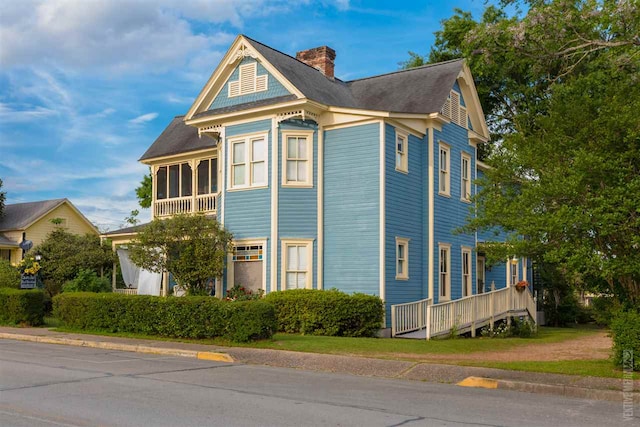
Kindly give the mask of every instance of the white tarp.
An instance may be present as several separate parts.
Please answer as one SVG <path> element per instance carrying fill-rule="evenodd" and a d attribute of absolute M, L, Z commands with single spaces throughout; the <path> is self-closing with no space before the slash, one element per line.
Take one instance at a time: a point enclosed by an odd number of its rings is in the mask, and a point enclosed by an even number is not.
<path fill-rule="evenodd" d="M 131 262 L 128 254 L 128 250 L 123 248 L 117 248 L 117 254 L 119 258 L 121 270 L 125 285 L 129 288 L 138 288 L 138 280 L 140 268 Z"/>
<path fill-rule="evenodd" d="M 158 296 L 160 295 L 160 291 L 162 276 L 160 273 L 154 273 L 144 269 L 140 269 L 139 273 L 138 282 L 138 288 L 137 295 L 153 295 Z"/>

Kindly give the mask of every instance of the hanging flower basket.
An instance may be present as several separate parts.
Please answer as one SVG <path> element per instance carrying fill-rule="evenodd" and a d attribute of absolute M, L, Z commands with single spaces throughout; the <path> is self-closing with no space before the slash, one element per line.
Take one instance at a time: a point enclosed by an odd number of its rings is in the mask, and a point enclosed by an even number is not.
<path fill-rule="evenodd" d="M 525 280 L 520 280 L 516 285 L 516 290 L 520 292 L 523 292 L 528 286 L 529 288 L 529 282 Z"/>

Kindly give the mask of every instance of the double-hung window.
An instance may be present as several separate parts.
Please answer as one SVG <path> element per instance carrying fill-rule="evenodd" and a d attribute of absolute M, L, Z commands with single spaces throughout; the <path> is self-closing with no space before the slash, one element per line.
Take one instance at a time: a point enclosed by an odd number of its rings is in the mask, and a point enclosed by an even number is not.
<path fill-rule="evenodd" d="M 406 134 L 396 131 L 396 162 L 395 167 L 397 171 L 408 172 L 408 137 Z"/>
<path fill-rule="evenodd" d="M 447 196 L 451 195 L 450 194 L 450 147 L 442 142 L 439 145 L 439 194 Z"/>
<path fill-rule="evenodd" d="M 514 286 L 517 284 L 518 280 L 518 260 L 514 258 L 514 259 L 508 261 L 509 269 L 508 267 L 509 277 L 509 284 L 510 286 Z"/>
<path fill-rule="evenodd" d="M 439 246 L 439 300 L 448 300 L 451 298 L 450 287 L 450 250 L 451 248 L 449 244 L 444 244 L 440 243 Z"/>
<path fill-rule="evenodd" d="M 466 247 L 462 247 L 462 294 L 464 297 L 472 295 L 471 266 L 471 248 Z"/>
<path fill-rule="evenodd" d="M 254 136 L 234 139 L 230 140 L 231 151 L 230 156 L 230 189 L 235 189 L 259 187 L 267 186 L 267 135 Z"/>
<path fill-rule="evenodd" d="M 283 131 L 282 136 L 283 145 L 282 149 L 283 157 L 283 161 L 282 186 L 309 187 L 313 187 L 313 132 L 309 131 L 305 131 L 287 132 Z"/>
<path fill-rule="evenodd" d="M 471 198 L 471 158 L 467 153 L 462 153 L 461 158 L 461 200 L 469 202 Z"/>
<path fill-rule="evenodd" d="M 282 265 L 282 276 L 284 283 L 284 290 L 297 289 L 308 289 L 312 288 L 312 257 L 313 241 L 309 239 L 297 240 L 286 240 L 282 239 L 282 254 L 283 258 Z"/>
<path fill-rule="evenodd" d="M 409 279 L 409 239 L 396 237 L 396 280 L 405 280 Z"/>

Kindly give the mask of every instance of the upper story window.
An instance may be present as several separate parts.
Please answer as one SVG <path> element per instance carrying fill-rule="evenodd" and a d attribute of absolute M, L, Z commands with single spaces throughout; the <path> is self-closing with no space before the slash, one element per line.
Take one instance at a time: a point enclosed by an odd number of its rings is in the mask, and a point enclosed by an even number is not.
<path fill-rule="evenodd" d="M 256 135 L 258 136 L 244 137 L 230 140 L 231 151 L 230 168 L 230 189 L 248 188 L 255 187 L 263 187 L 267 185 L 267 135 Z"/>
<path fill-rule="evenodd" d="M 396 280 L 405 280 L 409 279 L 409 239 L 396 237 Z"/>
<path fill-rule="evenodd" d="M 261 75 L 257 75 L 257 62 L 252 63 L 239 66 L 239 75 L 238 80 L 233 81 L 229 81 L 228 90 L 228 96 L 233 97 L 267 90 L 268 74 Z"/>
<path fill-rule="evenodd" d="M 439 194 L 447 196 L 451 195 L 450 194 L 450 147 L 442 142 L 439 145 Z"/>
<path fill-rule="evenodd" d="M 185 162 L 171 165 L 158 167 L 156 174 L 156 199 L 160 200 L 170 198 L 186 197 L 192 195 L 192 170 L 190 164 Z"/>
<path fill-rule="evenodd" d="M 442 109 L 442 114 L 447 117 L 453 122 L 459 125 L 464 128 L 468 128 L 468 117 L 466 108 L 461 104 L 461 96 L 456 90 L 451 90 L 449 95 Z"/>
<path fill-rule="evenodd" d="M 440 244 L 439 247 L 439 300 L 449 300 L 451 295 L 450 290 L 451 283 L 450 280 L 450 244 Z"/>
<path fill-rule="evenodd" d="M 283 146 L 282 148 L 283 158 L 282 186 L 310 187 L 313 186 L 313 141 L 313 131 L 303 132 L 283 132 L 282 136 Z"/>
<path fill-rule="evenodd" d="M 471 198 L 471 158 L 467 153 L 462 153 L 461 158 L 461 200 L 469 202 Z"/>
<path fill-rule="evenodd" d="M 213 194 L 218 192 L 217 181 L 217 158 L 200 160 L 197 164 L 197 195 Z"/>
<path fill-rule="evenodd" d="M 396 131 L 396 162 L 395 166 L 397 171 L 408 172 L 408 137 L 406 134 Z"/>

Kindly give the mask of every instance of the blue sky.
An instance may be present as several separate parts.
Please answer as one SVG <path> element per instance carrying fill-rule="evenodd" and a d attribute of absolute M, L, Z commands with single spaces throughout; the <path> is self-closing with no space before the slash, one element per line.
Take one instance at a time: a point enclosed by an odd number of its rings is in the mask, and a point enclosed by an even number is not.
<path fill-rule="evenodd" d="M 407 51 L 427 53 L 442 19 L 450 17 L 456 7 L 480 15 L 485 6 L 485 0 L 417 1 L 295 0 L 138 0 L 6 0 L 0 3 L 0 178 L 9 203 L 67 197 L 102 230 L 114 230 L 120 227 L 131 210 L 138 208 L 134 190 L 148 168 L 136 161 L 175 115 L 185 113 L 237 34 L 241 33 L 288 54 L 316 46 L 328 45 L 337 51 L 335 76 L 347 80 L 394 71 L 408 56 Z M 149 219 L 149 210 L 141 210 L 141 220 Z"/>

